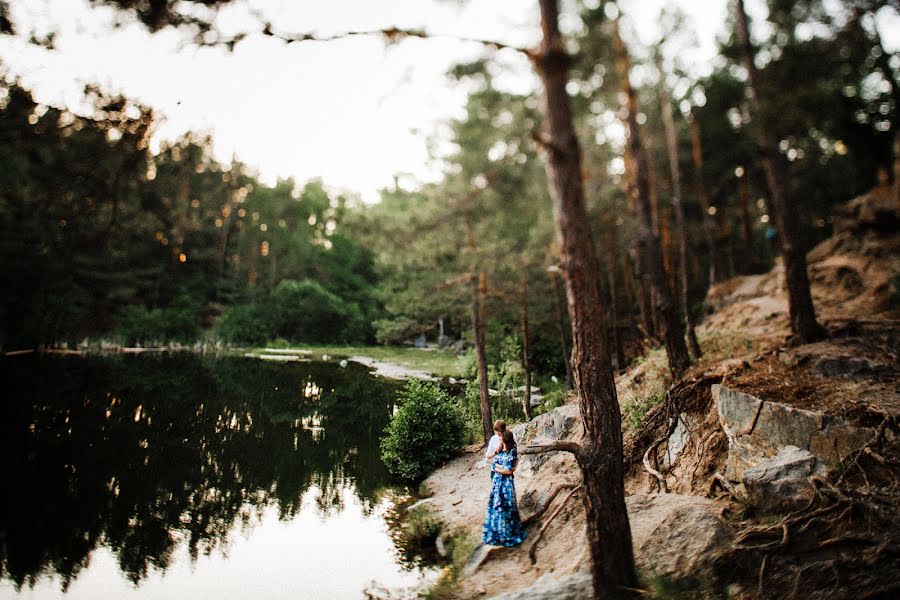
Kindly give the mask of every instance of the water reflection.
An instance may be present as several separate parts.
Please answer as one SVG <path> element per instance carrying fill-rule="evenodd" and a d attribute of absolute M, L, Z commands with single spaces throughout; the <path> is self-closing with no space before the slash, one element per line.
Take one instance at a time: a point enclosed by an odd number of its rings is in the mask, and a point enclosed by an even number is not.
<path fill-rule="evenodd" d="M 315 363 L 275 364 L 241 358 L 209 358 L 188 355 L 99 358 L 24 357 L 0 360 L 0 373 L 8 391 L 0 407 L 0 477 L 5 487 L 0 506 L 0 576 L 20 585 L 34 586 L 43 576 L 58 576 L 65 591 L 89 563 L 93 551 L 101 547 L 113 554 L 123 575 L 138 584 L 152 571 L 166 570 L 184 547 L 192 560 L 228 547 L 231 539 L 254 527 L 267 512 L 276 511 L 281 520 L 292 520 L 311 503 L 320 521 L 342 510 L 349 497 L 367 515 L 384 508 L 389 479 L 378 453 L 378 439 L 391 414 L 396 390 L 392 385 L 369 377 L 363 367 Z M 412 564 L 417 558 L 398 551 L 402 561 Z"/>

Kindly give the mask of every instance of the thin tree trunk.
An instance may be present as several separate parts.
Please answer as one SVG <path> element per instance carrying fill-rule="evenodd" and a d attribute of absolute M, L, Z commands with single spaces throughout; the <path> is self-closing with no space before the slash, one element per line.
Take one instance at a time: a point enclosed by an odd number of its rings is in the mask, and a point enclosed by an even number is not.
<path fill-rule="evenodd" d="M 789 199 L 785 181 L 784 166 L 780 158 L 777 141 L 773 131 L 763 123 L 764 114 L 759 82 L 759 73 L 754 61 L 754 51 L 751 45 L 748 20 L 742 0 L 736 0 L 738 36 L 743 61 L 749 76 L 748 88 L 751 106 L 756 120 L 755 129 L 762 156 L 763 166 L 775 209 L 784 264 L 792 332 L 800 343 L 809 343 L 824 338 L 826 333 L 817 321 L 810 290 L 805 253 L 800 246 L 796 206 Z"/>
<path fill-rule="evenodd" d="M 553 286 L 555 314 L 559 331 L 564 364 L 566 372 L 566 384 L 567 390 L 574 390 L 574 382 L 571 359 L 568 346 L 563 315 L 561 308 L 562 303 L 557 273 L 553 272 L 551 275 Z"/>
<path fill-rule="evenodd" d="M 543 106 L 546 120 L 541 141 L 547 153 L 546 165 L 555 219 L 555 234 L 560 250 L 561 267 L 565 276 L 574 347 L 572 356 L 580 410 L 585 431 L 583 442 L 575 454 L 583 479 L 588 540 L 592 558 L 594 597 L 608 599 L 634 599 L 638 581 L 635 570 L 631 534 L 624 497 L 624 477 L 621 420 L 602 313 L 598 308 L 602 306 L 599 268 L 588 223 L 582 180 L 581 150 L 576 136 L 567 91 L 569 57 L 565 50 L 558 25 L 558 0 L 539 0 L 543 38 L 533 59 L 544 88 Z"/>
<path fill-rule="evenodd" d="M 748 175 L 745 171 L 738 181 L 742 223 L 744 252 L 745 254 L 743 263 L 745 272 L 750 273 L 755 265 L 754 252 L 753 227 L 750 206 L 750 196 L 748 179 Z"/>
<path fill-rule="evenodd" d="M 709 252 L 709 264 L 708 279 L 710 287 L 719 281 L 717 268 L 721 261 L 719 250 L 715 241 L 715 227 L 709 210 L 710 206 L 703 177 L 703 161 L 701 133 L 697 119 L 691 114 L 690 127 L 692 146 L 692 153 L 695 170 L 695 183 L 701 210 L 701 221 Z"/>
<path fill-rule="evenodd" d="M 678 159 L 677 139 L 671 102 L 662 67 L 661 61 L 657 61 L 660 75 L 660 100 L 665 133 L 668 157 L 672 180 L 672 200 L 675 219 L 675 226 L 678 238 L 679 268 L 679 286 L 681 305 L 689 348 L 695 360 L 701 357 L 702 353 L 696 336 L 693 317 L 690 310 L 689 297 L 687 250 L 687 243 L 682 200 L 681 175 Z"/>
<path fill-rule="evenodd" d="M 619 328 L 618 309 L 617 262 L 617 229 L 615 209 L 615 203 L 612 212 L 609 216 L 608 237 L 608 265 L 607 274 L 610 296 L 610 312 L 614 351 L 614 367 L 617 371 L 623 369 L 625 365 L 624 352 Z"/>
<path fill-rule="evenodd" d="M 638 223 L 637 248 L 643 271 L 649 274 L 652 287 L 655 312 L 659 315 L 659 334 L 665 344 L 670 370 L 674 379 L 678 379 L 691 363 L 684 337 L 684 331 L 673 304 L 662 257 L 659 238 L 652 227 L 647 158 L 644 153 L 637 121 L 637 104 L 635 92 L 629 81 L 630 58 L 618 31 L 618 20 L 614 20 L 613 34 L 614 50 L 621 83 L 627 102 L 627 114 L 626 123 L 628 134 L 626 149 L 632 155 L 636 170 L 637 197 L 636 202 L 636 214 Z"/>
<path fill-rule="evenodd" d="M 480 410 L 482 418 L 484 441 L 487 445 L 492 435 L 493 427 L 489 393 L 488 370 L 485 348 L 485 299 L 487 292 L 487 279 L 485 271 L 481 271 L 480 275 L 473 277 L 473 296 L 471 309 L 478 375 L 480 402 Z"/>
<path fill-rule="evenodd" d="M 522 323 L 523 345 L 523 363 L 525 375 L 525 391 L 523 397 L 523 413 L 526 421 L 532 419 L 531 402 L 531 385 L 532 375 L 530 366 L 529 351 L 529 341 L 528 286 L 527 279 L 522 283 Z"/>

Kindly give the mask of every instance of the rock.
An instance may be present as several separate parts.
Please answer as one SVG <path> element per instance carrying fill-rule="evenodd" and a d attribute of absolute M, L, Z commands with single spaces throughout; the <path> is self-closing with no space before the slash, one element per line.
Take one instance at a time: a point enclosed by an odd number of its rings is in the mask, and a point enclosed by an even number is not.
<path fill-rule="evenodd" d="M 730 545 L 730 537 L 719 515 L 721 507 L 713 500 L 696 496 L 672 494 L 656 494 L 652 495 L 635 495 L 626 498 L 636 562 L 641 571 L 678 579 L 689 576 L 694 577 L 711 574 L 713 562 Z"/>
<path fill-rule="evenodd" d="M 410 512 L 417 508 L 434 502 L 436 498 L 428 497 L 417 501 L 411 505 L 407 508 L 407 512 Z"/>
<path fill-rule="evenodd" d="M 867 443 L 875 433 L 873 428 L 859 427 L 825 413 L 800 409 L 781 403 L 768 401 L 721 385 L 712 385 L 712 395 L 717 407 L 720 421 L 728 439 L 729 447 L 725 475 L 732 480 L 738 480 L 743 472 L 765 459 L 773 457 L 784 447 L 791 446 L 810 451 L 831 467 L 836 466 L 845 456 Z"/>
<path fill-rule="evenodd" d="M 504 548 L 501 546 L 494 546 L 483 544 L 478 545 L 469 558 L 463 569 L 462 573 L 464 577 L 470 577 L 496 552 Z"/>
<path fill-rule="evenodd" d="M 575 574 L 559 577 L 547 572 L 537 579 L 532 585 L 525 589 L 516 591 L 503 593 L 492 597 L 491 600 L 590 600 L 593 596 L 592 580 L 590 575 L 584 574 Z"/>
<path fill-rule="evenodd" d="M 339 363 L 339 365 L 340 367 L 345 368 L 348 366 L 348 362 L 346 359 L 342 359 Z"/>
<path fill-rule="evenodd" d="M 421 334 L 415 338 L 414 337 L 413 343 L 414 347 L 419 348 L 427 348 L 427 340 L 425 334 Z"/>
<path fill-rule="evenodd" d="M 446 539 L 447 535 L 446 532 L 442 532 L 441 534 L 436 537 L 435 544 L 437 553 L 442 557 L 447 557 L 449 553 L 446 543 Z"/>
<path fill-rule="evenodd" d="M 667 466 L 673 465 L 684 448 L 689 438 L 689 429 L 686 420 L 686 414 L 680 414 L 676 426 L 674 430 L 668 439 L 666 452 L 663 457 L 663 464 Z"/>
<path fill-rule="evenodd" d="M 741 477 L 752 505 L 768 512 L 796 509 L 805 505 L 812 497 L 814 489 L 808 479 L 814 475 L 823 476 L 827 474 L 827 468 L 816 456 L 795 446 L 786 446 L 773 458 L 762 460 L 754 467 L 743 472 Z"/>
<path fill-rule="evenodd" d="M 815 374 L 822 377 L 839 377 L 844 378 L 867 377 L 879 377 L 893 374 L 894 370 L 891 365 L 874 363 L 866 359 L 847 356 L 823 357 L 813 364 L 812 369 Z"/>
<path fill-rule="evenodd" d="M 516 440 L 519 445 L 537 445 L 555 442 L 566 439 L 577 439 L 581 434 L 581 421 L 578 407 L 574 404 L 567 404 L 536 417 L 530 421 L 513 426 L 511 430 Z M 527 478 L 532 476 L 545 464 L 551 459 L 553 453 L 541 453 L 521 456 L 517 474 Z"/>

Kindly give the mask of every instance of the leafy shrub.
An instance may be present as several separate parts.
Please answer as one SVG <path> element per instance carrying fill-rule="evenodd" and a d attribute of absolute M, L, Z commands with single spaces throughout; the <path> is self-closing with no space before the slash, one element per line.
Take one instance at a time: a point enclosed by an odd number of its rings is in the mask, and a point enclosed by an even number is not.
<path fill-rule="evenodd" d="M 348 325 L 353 321 L 351 311 L 341 298 L 325 289 L 319 282 L 308 279 L 302 281 L 288 280 L 282 281 L 275 289 L 272 297 L 275 330 L 278 335 L 295 342 L 320 343 L 324 342 L 345 341 L 344 335 Z"/>
<path fill-rule="evenodd" d="M 215 332 L 220 339 L 231 343 L 256 345 L 265 343 L 274 337 L 274 329 L 267 306 L 263 304 L 234 305 L 225 311 L 216 323 Z"/>
<path fill-rule="evenodd" d="M 382 459 L 393 474 L 409 480 L 420 479 L 460 451 L 464 440 L 464 425 L 458 408 L 445 391 L 435 384 L 413 380 L 406 384 L 399 397 L 400 408 L 385 430 L 386 436 L 381 443 Z"/>
<path fill-rule="evenodd" d="M 122 337 L 125 344 L 141 343 L 148 344 L 158 343 L 162 344 L 174 341 L 183 342 L 190 342 L 196 340 L 200 333 L 199 307 L 185 301 L 166 308 L 148 309 L 141 305 L 135 305 L 127 306 L 119 313 L 116 331 Z"/>

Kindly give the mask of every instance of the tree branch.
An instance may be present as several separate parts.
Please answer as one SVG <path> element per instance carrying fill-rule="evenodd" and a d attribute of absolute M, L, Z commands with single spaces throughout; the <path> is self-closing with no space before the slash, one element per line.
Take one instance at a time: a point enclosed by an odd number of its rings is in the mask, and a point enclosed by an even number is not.
<path fill-rule="evenodd" d="M 554 443 L 541 445 L 523 446 L 519 447 L 518 453 L 522 455 L 561 451 L 565 452 L 569 452 L 577 455 L 581 450 L 580 443 L 560 441 Z"/>
<path fill-rule="evenodd" d="M 298 33 L 292 33 L 276 31 L 271 23 L 264 21 L 262 30 L 258 33 L 281 40 L 287 43 L 308 42 L 330 42 L 354 37 L 369 36 L 381 36 L 389 43 L 395 43 L 408 38 L 430 39 L 439 38 L 453 39 L 458 41 L 474 43 L 498 50 L 512 50 L 524 55 L 531 60 L 534 55 L 533 49 L 519 47 L 494 40 L 487 40 L 442 33 L 430 33 L 423 29 L 388 27 L 380 29 L 348 31 L 330 35 L 320 35 L 308 32 Z M 224 45 L 233 49 L 234 45 L 246 38 L 248 34 L 244 33 L 228 38 L 217 37 L 211 41 L 201 33 L 196 40 L 198 44 L 207 46 Z"/>

